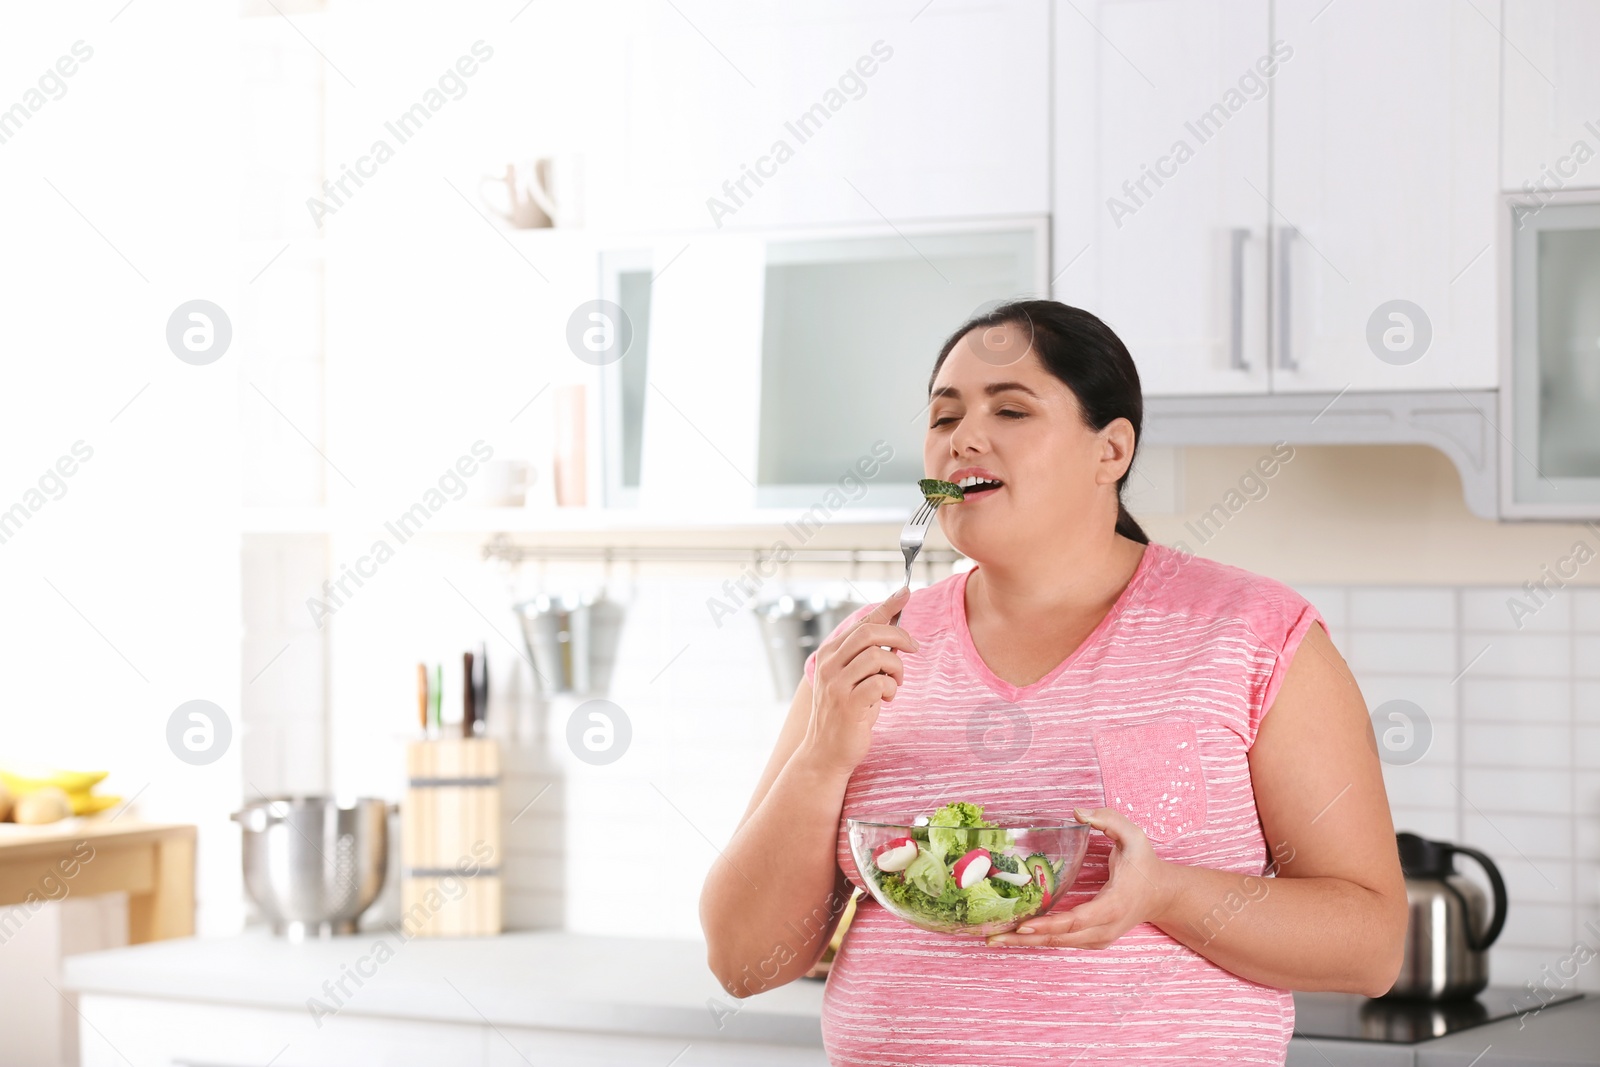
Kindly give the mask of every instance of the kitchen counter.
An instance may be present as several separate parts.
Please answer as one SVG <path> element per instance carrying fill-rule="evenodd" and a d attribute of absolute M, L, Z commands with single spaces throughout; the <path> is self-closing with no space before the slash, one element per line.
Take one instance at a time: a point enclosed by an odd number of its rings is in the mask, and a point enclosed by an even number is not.
<path fill-rule="evenodd" d="M 272 1064 L 276 1067 L 341 1067 L 353 1063 L 382 1063 L 387 1067 L 524 1067 L 528 1063 L 558 1063 L 572 1067 L 731 1067 L 748 1063 L 786 1067 L 826 1067 L 819 1024 L 823 983 L 804 979 L 741 1001 L 726 995 L 707 968 L 702 942 L 590 936 L 553 931 L 517 932 L 482 938 L 407 938 L 385 930 L 298 944 L 272 937 L 264 928 L 225 938 L 193 938 L 71 956 L 62 961 L 64 986 L 78 995 L 81 1067 L 125 1067 L 129 1064 Z"/>
<path fill-rule="evenodd" d="M 194 864 L 196 827 L 184 824 L 143 823 L 131 818 L 119 821 L 113 816 L 75 817 L 44 825 L 0 824 L 0 907 L 27 903 L 34 909 L 40 900 L 55 900 L 68 893 L 83 896 L 119 891 L 128 893 L 128 939 L 130 944 L 190 936 L 194 930 Z"/>
<path fill-rule="evenodd" d="M 1487 1023 L 1441 1037 L 1410 1044 L 1294 1037 L 1286 1063 L 1291 1067 L 1501 1067 L 1570 1067 L 1577 1064 L 1600 1064 L 1600 998 L 1588 992 L 1583 997 Z M 1331 995 L 1296 993 L 1297 1018 L 1306 999 Z"/>
<path fill-rule="evenodd" d="M 227 938 L 195 938 L 73 956 L 63 961 L 66 986 L 79 992 L 134 993 L 142 996 L 309 1011 L 308 998 L 350 1013 L 453 1022 L 483 1022 L 501 1026 L 647 1034 L 697 1041 L 746 1040 L 821 1048 L 820 1013 L 823 982 L 803 979 L 741 1001 L 726 994 L 706 966 L 704 945 L 698 941 L 592 936 L 553 931 L 512 932 L 486 938 L 403 938 L 380 931 L 365 931 L 355 936 L 292 944 L 262 929 Z M 393 955 L 380 962 L 379 945 Z"/>
<path fill-rule="evenodd" d="M 236 1035 L 259 1023 L 260 1044 L 231 1052 L 220 1044 L 184 1051 L 189 1057 L 235 1055 L 283 1052 L 278 1067 L 339 1061 L 314 1045 L 334 1029 L 327 1022 L 381 1024 L 359 1039 L 405 1042 L 423 1062 L 442 1053 L 424 1028 L 407 1038 L 404 1025 L 449 1024 L 466 1049 L 451 1045 L 452 1062 L 519 1063 L 527 1051 L 550 1051 L 530 1035 L 558 1032 L 611 1042 L 608 1062 L 649 1062 L 649 1056 L 691 1048 L 677 1064 L 745 1062 L 823 1064 L 819 1016 L 824 983 L 803 979 L 741 1001 L 725 995 L 705 966 L 704 947 L 699 941 L 589 936 L 560 932 L 517 932 L 484 939 L 410 939 L 371 930 L 353 937 L 294 945 L 259 930 L 228 938 L 173 940 L 68 957 L 64 983 L 83 997 L 85 1065 L 120 1062 L 138 1033 L 162 1029 L 152 1015 L 154 1001 L 182 1002 L 184 1029 L 196 1031 L 194 1004 L 239 1009 L 223 1028 Z M 1600 1063 L 1600 997 L 1590 995 L 1519 1019 L 1508 1019 L 1414 1045 L 1294 1038 L 1287 1063 L 1331 1067 L 1383 1064 L 1410 1067 L 1558 1067 Z M 118 1054 L 93 1058 L 94 1026 Z M 564 1062 L 590 1062 L 568 1043 Z M 135 1006 L 120 1015 L 117 1002 Z M 460 1038 L 469 1028 L 483 1035 Z"/>

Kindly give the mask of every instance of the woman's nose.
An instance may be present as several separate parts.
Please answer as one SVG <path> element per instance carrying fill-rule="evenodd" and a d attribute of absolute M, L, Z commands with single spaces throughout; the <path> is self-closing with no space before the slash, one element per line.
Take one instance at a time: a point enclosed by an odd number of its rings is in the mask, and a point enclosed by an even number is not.
<path fill-rule="evenodd" d="M 959 456 L 972 452 L 981 451 L 985 443 L 981 431 L 964 419 L 950 436 L 952 455 Z"/>

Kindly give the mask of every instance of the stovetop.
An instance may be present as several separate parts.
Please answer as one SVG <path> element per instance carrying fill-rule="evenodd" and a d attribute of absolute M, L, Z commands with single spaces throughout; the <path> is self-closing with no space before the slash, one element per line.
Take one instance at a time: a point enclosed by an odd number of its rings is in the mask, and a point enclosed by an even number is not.
<path fill-rule="evenodd" d="M 1523 988 L 1490 985 L 1473 998 L 1441 1002 L 1374 999 L 1357 994 L 1325 992 L 1295 992 L 1295 1036 L 1410 1045 L 1547 1006 L 1583 997 L 1580 991 L 1563 992 L 1543 1001 Z"/>

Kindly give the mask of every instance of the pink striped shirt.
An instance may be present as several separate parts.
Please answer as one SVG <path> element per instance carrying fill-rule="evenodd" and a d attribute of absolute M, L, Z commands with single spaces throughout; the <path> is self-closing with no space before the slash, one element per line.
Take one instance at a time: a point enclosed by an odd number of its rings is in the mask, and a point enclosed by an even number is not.
<path fill-rule="evenodd" d="M 904 684 L 880 712 L 869 753 L 851 776 L 842 816 L 927 812 L 948 801 L 967 800 L 1002 809 L 1057 811 L 1070 822 L 1072 806 L 1119 808 L 1144 829 L 1160 857 L 1178 863 L 1262 876 L 1272 858 L 1255 807 L 1247 754 L 1302 636 L 1321 615 L 1283 583 L 1152 543 L 1110 613 L 1069 657 L 1032 685 L 1017 687 L 997 677 L 979 657 L 968 630 L 964 594 L 969 570 L 912 592 L 899 623 L 920 642 L 919 652 L 904 655 Z M 1104 950 L 987 945 L 981 938 L 923 932 L 863 896 L 826 984 L 822 1022 L 825 1051 L 835 1066 L 936 1064 L 990 1067 L 1185 1064 L 1283 1064 L 1295 1020 L 1291 993 L 1235 976 L 1149 923 L 1138 924 Z M 1109 840 L 1092 831 L 1083 869 L 1052 912 L 1063 912 L 1092 898 L 1106 882 Z M 848 878 L 865 891 L 841 816 L 836 858 Z M 1217 912 L 1215 930 L 1249 903 L 1237 896 Z M 856 625 L 869 608 L 847 618 L 836 633 Z M 804 667 L 814 684 L 815 652 Z"/>

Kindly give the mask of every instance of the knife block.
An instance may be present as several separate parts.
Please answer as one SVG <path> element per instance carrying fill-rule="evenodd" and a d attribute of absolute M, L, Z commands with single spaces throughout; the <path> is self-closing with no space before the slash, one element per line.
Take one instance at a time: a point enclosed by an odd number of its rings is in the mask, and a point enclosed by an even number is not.
<path fill-rule="evenodd" d="M 401 924 L 406 936 L 478 936 L 499 934 L 502 929 L 502 881 L 501 766 L 498 742 L 489 738 L 443 738 L 410 742 L 407 746 L 407 791 L 402 811 Z"/>

